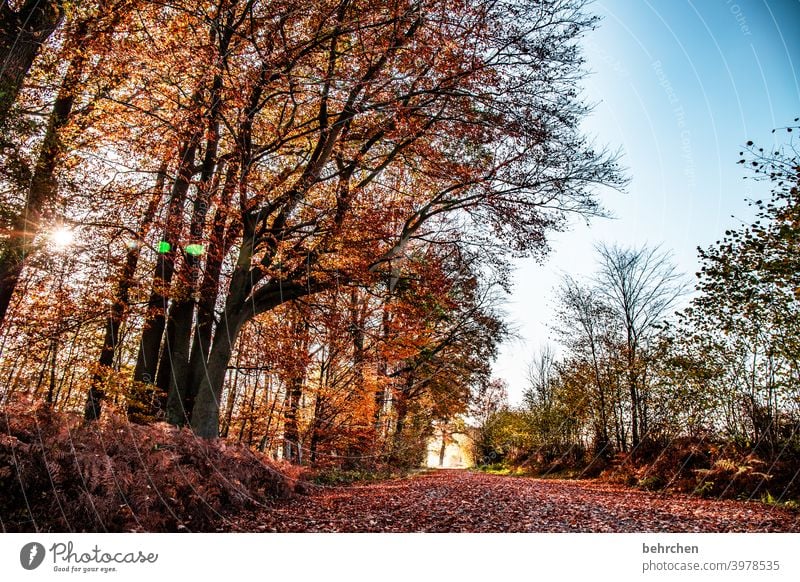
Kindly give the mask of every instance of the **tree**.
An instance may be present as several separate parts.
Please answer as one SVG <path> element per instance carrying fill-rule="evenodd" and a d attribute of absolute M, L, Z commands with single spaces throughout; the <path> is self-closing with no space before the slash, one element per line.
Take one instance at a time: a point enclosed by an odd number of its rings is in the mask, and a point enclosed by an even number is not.
<path fill-rule="evenodd" d="M 281 47 L 281 75 L 271 74 L 273 62 L 262 61 L 253 72 L 244 106 L 231 114 L 223 112 L 240 169 L 242 238 L 208 359 L 190 364 L 199 383 L 191 423 L 199 435 L 216 437 L 219 398 L 226 368 L 239 331 L 253 317 L 291 299 L 324 289 L 337 277 L 361 278 L 395 268 L 413 240 L 453 233 L 453 218 L 467 219 L 478 237 L 496 236 L 521 252 L 538 253 L 544 250 L 546 229 L 560 227 L 568 212 L 598 213 L 590 188 L 597 183 L 620 184 L 612 157 L 586 149 L 575 127 L 583 111 L 571 86 L 580 64 L 573 39 L 594 21 L 582 15 L 580 3 L 558 2 L 541 10 L 525 5 L 470 1 L 455 9 L 427 3 L 397 3 L 364 11 L 358 2 L 344 2 L 331 12 L 333 27 L 320 32 L 289 12 L 276 34 L 281 39 L 288 25 L 309 34 Z M 304 82 L 294 71 L 324 66 L 323 81 Z M 432 46 L 445 46 L 447 51 L 430 52 Z M 365 200 L 383 200 L 380 209 Z M 469 39 L 456 46 L 450 39 Z M 258 39 L 252 49 L 263 52 Z"/>
<path fill-rule="evenodd" d="M 41 47 L 60 24 L 64 16 L 64 2 L 60 0 L 26 0 L 15 7 L 7 0 L 0 5 L 0 127 L 4 132 L 9 118 L 9 113 Z"/>
<path fill-rule="evenodd" d="M 671 260 L 669 253 L 662 251 L 657 247 L 626 248 L 601 245 L 597 249 L 600 256 L 600 267 L 597 277 L 597 289 L 621 330 L 624 349 L 625 380 L 630 398 L 631 438 L 632 447 L 636 448 L 648 431 L 648 396 L 646 352 L 660 325 L 670 313 L 687 290 L 687 284 Z"/>
<path fill-rule="evenodd" d="M 724 238 L 707 249 L 698 249 L 702 265 L 698 277 L 699 294 L 685 314 L 687 324 L 696 331 L 690 337 L 690 345 L 699 346 L 701 334 L 713 339 L 714 359 L 721 371 L 730 390 L 723 401 L 734 405 L 727 415 L 734 433 L 745 437 L 747 441 L 775 456 L 786 435 L 796 432 L 785 411 L 797 406 L 796 386 L 800 361 L 800 329 L 797 324 L 800 313 L 800 265 L 798 259 L 800 248 L 800 158 L 793 144 L 769 153 L 748 141 L 746 154 L 740 151 L 740 163 L 747 164 L 754 171 L 756 179 L 765 180 L 772 185 L 769 199 L 751 201 L 757 216 L 752 223 L 739 229 L 726 231 Z M 739 419 L 737 408 L 745 411 L 745 418 Z M 783 128 L 790 133 L 794 127 Z"/>
<path fill-rule="evenodd" d="M 555 329 L 561 342 L 569 351 L 562 365 L 566 369 L 572 368 L 575 372 L 567 375 L 573 380 L 583 377 L 583 386 L 592 388 L 585 396 L 593 412 L 592 417 L 595 436 L 595 450 L 603 457 L 611 452 L 612 442 L 612 429 L 615 437 L 614 444 L 618 450 L 627 450 L 627 444 L 621 411 L 622 402 L 619 393 L 619 383 L 616 379 L 618 366 L 617 342 L 618 328 L 612 311 L 602 298 L 591 286 L 583 284 L 572 277 L 565 276 L 558 291 L 558 309 Z"/>
<path fill-rule="evenodd" d="M 508 388 L 504 380 L 494 379 L 489 382 L 480 384 L 473 388 L 469 412 L 476 426 L 473 442 L 476 464 L 480 466 L 500 461 L 503 453 L 503 445 L 498 437 L 503 413 L 508 411 L 509 407 L 508 398 Z"/>
<path fill-rule="evenodd" d="M 90 108 L 95 95 L 84 96 L 88 68 L 95 70 L 104 64 L 116 29 L 126 14 L 128 0 L 99 0 L 74 11 L 64 33 L 65 38 L 59 56 L 69 62 L 58 86 L 38 153 L 31 168 L 26 168 L 20 175 L 24 201 L 22 208 L 12 210 L 8 236 L 2 242 L 0 249 L 0 324 L 4 320 L 22 270 L 25 257 L 34 250 L 33 244 L 45 218 L 51 218 L 58 201 L 57 169 L 62 164 L 66 147 L 63 136 L 66 128 L 73 120 L 77 102 L 85 109 Z M 63 2 L 26 2 L 15 14 L 6 1 L 0 9 L 0 29 L 10 26 L 19 28 L 19 35 L 9 47 L 0 78 L 0 125 L 9 134 L 6 124 L 10 106 L 30 69 L 39 48 L 63 18 Z M 8 39 L 0 32 L 0 45 Z"/>
<path fill-rule="evenodd" d="M 652 396 L 651 389 L 655 382 L 653 362 L 654 350 L 659 341 L 660 331 L 686 290 L 686 284 L 667 253 L 657 248 L 640 248 L 598 245 L 599 270 L 586 285 L 568 276 L 564 278 L 558 293 L 559 301 L 558 322 L 555 329 L 569 351 L 563 365 L 568 371 L 564 377 L 572 386 L 576 383 L 592 388 L 584 395 L 591 412 L 596 453 L 605 456 L 611 451 L 612 439 L 618 450 L 628 451 L 629 442 L 635 451 L 650 430 Z"/>
<path fill-rule="evenodd" d="M 528 366 L 528 372 L 527 376 L 528 384 L 528 388 L 524 395 L 525 403 L 529 406 L 539 403 L 542 404 L 547 404 L 552 396 L 551 388 L 555 380 L 556 371 L 555 367 L 556 363 L 556 355 L 551 345 L 545 345 L 538 352 Z"/>
<path fill-rule="evenodd" d="M 304 394 L 317 403 L 312 430 L 319 446 L 341 387 L 373 390 L 373 404 L 359 403 L 359 411 L 371 410 L 387 436 L 422 433 L 431 418 L 460 411 L 474 382 L 488 382 L 488 367 L 501 326 L 481 279 L 506 285 L 511 255 L 544 256 L 548 233 L 566 226 L 571 215 L 602 215 L 594 194 L 597 185 L 622 185 L 614 155 L 591 148 L 578 127 L 586 110 L 574 85 L 583 73 L 578 38 L 596 24 L 580 0 L 532 1 L 461 0 L 451 7 L 425 0 L 317 0 L 300 8 L 288 0 L 100 1 L 68 6 L 66 24 L 28 71 L 48 89 L 21 93 L 24 135 L 1 176 L 5 187 L 19 165 L 25 188 L 5 188 L 3 212 L 10 231 L 2 271 L 6 295 L 20 297 L 20 312 L 11 316 L 12 328 L 43 299 L 51 278 L 33 249 L 51 223 L 72 225 L 76 239 L 76 296 L 86 300 L 80 316 L 82 344 L 77 356 L 88 378 L 85 417 L 96 419 L 105 393 L 124 405 L 133 418 L 188 424 L 201 436 L 217 437 L 221 415 L 226 429 L 262 430 L 253 420 L 267 385 L 270 407 L 284 397 L 288 413 L 297 408 L 298 434 L 308 429 Z M 250 350 L 265 321 L 293 301 L 342 303 L 342 287 L 350 293 L 347 350 L 335 317 L 310 317 L 308 352 L 326 346 L 306 367 L 298 403 L 276 373 L 230 370 L 232 358 L 253 363 L 237 344 L 244 336 Z M 344 367 L 348 357 L 355 373 L 345 382 L 308 382 L 322 368 Z M 62 361 L 53 346 L 64 344 L 62 327 L 49 348 L 51 372 Z M 37 124 L 26 111 L 51 110 L 47 123 Z M 29 355 L 22 354 L 11 370 L 21 378 Z M 414 308 L 412 291 L 425 298 L 425 312 Z M 128 374 L 134 381 L 124 389 L 119 380 Z M 270 436 L 288 427 L 271 425 Z"/>

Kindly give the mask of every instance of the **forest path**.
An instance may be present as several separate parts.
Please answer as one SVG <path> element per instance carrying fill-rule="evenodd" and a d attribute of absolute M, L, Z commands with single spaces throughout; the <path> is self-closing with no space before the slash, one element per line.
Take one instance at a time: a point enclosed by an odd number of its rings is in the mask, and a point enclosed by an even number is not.
<path fill-rule="evenodd" d="M 756 502 L 720 501 L 642 491 L 591 480 L 573 481 L 500 476 L 462 470 L 436 470 L 401 479 L 360 486 L 321 488 L 309 495 L 282 502 L 253 516 L 256 526 L 240 524 L 248 531 L 323 532 L 730 532 L 800 531 L 800 514 Z"/>

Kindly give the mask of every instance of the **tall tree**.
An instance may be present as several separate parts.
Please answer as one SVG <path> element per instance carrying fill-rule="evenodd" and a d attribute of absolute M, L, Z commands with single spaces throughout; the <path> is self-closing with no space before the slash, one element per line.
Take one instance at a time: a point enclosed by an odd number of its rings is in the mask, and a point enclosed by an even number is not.
<path fill-rule="evenodd" d="M 590 193 L 593 183 L 620 183 L 612 160 L 585 147 L 575 126 L 584 110 L 570 88 L 580 64 L 574 38 L 594 21 L 582 15 L 580 3 L 563 2 L 541 7 L 470 0 L 448 9 L 436 3 L 403 2 L 365 8 L 358 2 L 341 2 L 326 13 L 288 13 L 276 36 L 283 44 L 270 53 L 284 55 L 277 63 L 264 61 L 254 72 L 245 103 L 229 121 L 240 158 L 243 236 L 228 285 L 225 302 L 207 361 L 202 363 L 191 425 L 202 436 L 216 436 L 219 397 L 227 364 L 239 332 L 249 319 L 282 303 L 331 285 L 333 273 L 353 278 L 366 265 L 372 274 L 391 271 L 414 239 L 428 237 L 457 214 L 470 221 L 477 238 L 498 237 L 520 252 L 541 253 L 546 248 L 544 232 L 562 225 L 567 212 L 598 213 Z M 297 18 L 315 20 L 325 14 L 331 26 L 315 29 Z M 285 35 L 286 26 L 310 36 Z M 450 38 L 470 39 L 455 46 Z M 445 51 L 431 52 L 431 46 L 445 46 Z M 309 66 L 317 75 L 299 74 Z M 382 209 L 369 201 L 384 200 Z"/>
<path fill-rule="evenodd" d="M 654 334 L 664 319 L 676 306 L 679 300 L 687 291 L 687 283 L 672 261 L 669 254 L 657 248 L 628 248 L 600 245 L 598 251 L 600 258 L 600 267 L 597 277 L 597 289 L 604 299 L 621 329 L 624 343 L 625 380 L 630 399 L 631 431 L 631 441 L 634 448 L 638 447 L 641 439 L 647 432 L 647 386 L 644 378 L 646 370 L 643 357 Z"/>
<path fill-rule="evenodd" d="M 781 424 L 792 424 L 783 415 L 787 402 L 793 401 L 800 368 L 800 290 L 800 156 L 792 143 L 770 152 L 747 142 L 747 153 L 741 152 L 740 163 L 748 165 L 756 178 L 770 183 L 771 192 L 768 199 L 751 201 L 756 210 L 756 218 L 752 223 L 738 229 L 726 231 L 722 239 L 707 249 L 698 249 L 702 265 L 698 277 L 699 294 L 685 314 L 692 333 L 688 334 L 689 343 L 696 350 L 706 349 L 712 337 L 714 360 L 722 367 L 728 387 L 734 389 L 724 398 L 746 412 L 746 419 L 735 432 L 744 434 L 752 444 L 773 455 L 780 450 Z M 782 129 L 789 132 L 799 128 L 796 124 Z"/>
<path fill-rule="evenodd" d="M 4 320 L 23 267 L 25 256 L 30 253 L 46 213 L 58 202 L 58 187 L 56 171 L 62 162 L 65 146 L 62 134 L 74 116 L 75 102 L 85 90 L 85 78 L 92 59 L 105 61 L 116 28 L 125 15 L 127 0 L 98 0 L 82 11 L 76 10 L 66 28 L 64 45 L 60 52 L 61 59 L 69 61 L 50 113 L 40 148 L 25 188 L 24 205 L 11 220 L 10 233 L 0 249 L 0 324 Z M 40 44 L 49 36 L 63 16 L 63 2 L 26 2 L 14 17 L 7 2 L 3 2 L 0 19 L 28 19 L 15 24 L 21 30 L 3 69 L 3 75 L 23 76 L 27 74 Z M 5 100 L 17 96 L 10 88 L 0 94 L 0 126 L 8 113 Z M 16 82 L 2 77 L 0 82 L 10 87 Z"/>
<path fill-rule="evenodd" d="M 0 128 L 5 132 L 11 109 L 40 49 L 60 24 L 64 16 L 64 0 L 26 0 L 14 7 L 11 2 L 5 1 L 0 4 Z"/>

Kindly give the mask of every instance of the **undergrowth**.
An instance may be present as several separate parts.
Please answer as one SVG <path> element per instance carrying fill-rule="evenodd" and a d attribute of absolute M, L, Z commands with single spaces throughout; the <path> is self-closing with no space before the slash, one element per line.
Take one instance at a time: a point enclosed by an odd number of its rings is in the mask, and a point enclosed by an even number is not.
<path fill-rule="evenodd" d="M 135 425 L 109 410 L 99 422 L 86 423 L 77 415 L 52 411 L 46 406 L 19 402 L 5 405 L 0 410 L 0 525 L 3 532 L 25 532 L 220 531 L 228 528 L 226 516 L 244 509 L 254 508 L 270 500 L 291 496 L 297 481 L 297 470 L 287 464 L 280 464 L 242 445 L 199 439 L 187 429 L 178 429 L 165 424 Z"/>
<path fill-rule="evenodd" d="M 752 500 L 796 510 L 800 508 L 800 452 L 786 448 L 778 459 L 768 460 L 747 449 L 741 449 L 731 443 L 714 443 L 702 439 L 678 438 L 661 447 L 655 444 L 636 455 L 620 454 L 606 460 L 595 458 L 551 459 L 546 462 L 534 455 L 518 455 L 502 462 L 480 466 L 474 469 L 490 474 L 560 479 L 597 478 L 602 481 L 653 491 L 678 492 L 706 498 Z"/>
<path fill-rule="evenodd" d="M 771 460 L 756 454 L 753 450 L 741 449 L 730 443 L 714 443 L 701 439 L 683 438 L 675 440 L 633 461 L 630 456 L 618 456 L 601 476 L 604 480 L 631 485 L 650 490 L 669 490 L 709 498 L 751 500 L 759 500 L 769 503 L 771 498 L 790 508 L 797 503 L 790 502 L 800 497 L 800 484 L 797 470 L 800 465 L 800 452 L 787 449 L 783 451 L 781 456 Z"/>

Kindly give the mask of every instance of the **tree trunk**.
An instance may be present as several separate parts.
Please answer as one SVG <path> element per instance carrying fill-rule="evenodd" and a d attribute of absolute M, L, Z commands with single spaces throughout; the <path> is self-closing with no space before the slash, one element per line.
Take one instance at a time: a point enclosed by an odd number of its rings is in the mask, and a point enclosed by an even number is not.
<path fill-rule="evenodd" d="M 397 415 L 394 437 L 397 444 L 402 436 L 408 412 L 408 408 L 407 399 L 404 393 L 400 392 L 397 396 L 395 402 L 396 413 Z"/>
<path fill-rule="evenodd" d="M 408 413 L 408 399 L 405 392 L 401 391 L 396 394 L 395 399 L 396 420 L 395 429 L 392 440 L 392 457 L 398 461 L 402 460 L 403 434 Z"/>
<path fill-rule="evenodd" d="M 56 389 L 56 375 L 57 357 L 59 345 L 59 332 L 56 331 L 52 340 L 51 341 L 51 350 L 50 367 L 48 389 L 46 399 L 48 405 L 52 406 L 54 402 L 54 396 Z"/>
<path fill-rule="evenodd" d="M 228 436 L 232 419 L 233 412 L 235 405 L 237 395 L 239 374 L 237 369 L 233 379 L 233 381 L 228 390 L 228 393 L 224 420 L 221 427 L 220 436 L 224 438 Z M 237 359 L 237 367 L 238 369 L 238 357 Z"/>
<path fill-rule="evenodd" d="M 159 255 L 155 266 L 151 291 L 147 306 L 144 329 L 142 335 L 133 377 L 133 381 L 149 385 L 141 390 L 133 390 L 138 395 L 136 403 L 129 402 L 129 418 L 132 410 L 143 419 L 149 419 L 160 414 L 163 408 L 165 378 L 156 376 L 159 357 L 162 347 L 162 340 L 167 323 L 166 317 L 172 280 L 175 268 L 176 245 L 181 233 L 183 224 L 183 207 L 190 185 L 191 178 L 194 173 L 194 164 L 196 153 L 196 141 L 183 144 L 179 156 L 179 163 L 177 176 L 171 190 L 167 216 L 162 239 L 159 243 Z M 170 326 L 163 348 L 168 357 L 173 326 Z M 159 380 L 162 388 L 158 390 Z M 165 369 L 162 374 L 170 371 Z"/>
<path fill-rule="evenodd" d="M 216 210 L 206 258 L 206 264 L 200 289 L 197 310 L 197 322 L 195 326 L 186 380 L 186 391 L 183 409 L 191 414 L 200 377 L 196 373 L 204 373 L 208 358 L 215 319 L 215 311 L 219 294 L 220 278 L 223 260 L 239 233 L 240 223 L 235 220 L 228 224 L 228 207 L 235 184 L 238 168 L 232 163 L 228 168 L 219 203 Z"/>
<path fill-rule="evenodd" d="M 183 226 L 183 207 L 190 185 L 196 153 L 196 145 L 193 141 L 183 145 L 179 155 L 180 163 L 176 180 L 173 185 L 169 204 L 168 215 L 153 276 L 152 290 L 148 302 L 145 323 L 133 378 L 135 382 L 150 384 L 155 382 L 160 349 L 166 323 L 166 315 L 170 285 L 174 274 L 176 252 L 175 247 Z"/>
<path fill-rule="evenodd" d="M 201 378 L 197 390 L 197 395 L 192 411 L 191 427 L 198 436 L 205 438 L 217 438 L 219 425 L 219 404 L 227 368 L 232 352 L 233 346 L 244 322 L 244 318 L 241 314 L 237 315 L 226 310 L 220 323 L 220 328 L 214 338 L 205 371 L 193 369 L 194 378 Z"/>
<path fill-rule="evenodd" d="M 235 31 L 229 26 L 220 27 L 217 19 L 212 28 L 212 43 L 218 38 L 217 66 L 209 94 L 209 109 L 205 134 L 207 138 L 190 225 L 189 241 L 193 248 L 184 247 L 184 260 L 179 279 L 186 289 L 175 300 L 170 311 L 170 319 L 174 324 L 174 336 L 168 350 L 163 351 L 169 358 L 162 358 L 161 365 L 170 371 L 169 376 L 167 406 L 167 421 L 173 424 L 182 425 L 191 422 L 191 410 L 194 393 L 190 394 L 194 381 L 191 375 L 190 359 L 192 354 L 191 344 L 197 298 L 196 294 L 203 291 L 200 279 L 202 254 L 208 250 L 203 248 L 207 213 L 213 192 L 212 184 L 216 169 L 220 134 L 220 114 L 222 106 L 223 70 L 226 66 L 230 40 Z M 216 302 L 216 285 L 213 296 Z M 219 29 L 223 33 L 216 36 Z M 204 321 L 207 332 L 209 326 Z"/>
<path fill-rule="evenodd" d="M 299 409 L 306 377 L 306 366 L 302 365 L 295 371 L 295 375 L 289 380 L 288 408 L 286 412 L 284 431 L 284 457 L 291 462 L 298 464 L 302 463 L 302 454 L 298 422 Z M 298 313 L 298 318 L 294 326 L 294 335 L 298 340 L 293 344 L 297 354 L 305 357 L 308 351 L 308 342 L 309 326 Z"/>
<path fill-rule="evenodd" d="M 384 435 L 384 410 L 386 402 L 387 383 L 389 382 L 388 368 L 388 364 L 385 358 L 380 358 L 378 365 L 378 386 L 376 389 L 374 397 L 375 401 L 374 426 L 374 434 L 375 432 L 374 444 L 376 451 Z M 382 317 L 382 333 L 384 342 L 388 342 L 391 335 L 389 327 L 390 325 L 390 317 L 387 303 L 384 307 Z"/>
<path fill-rule="evenodd" d="M 63 147 L 60 137 L 61 131 L 70 120 L 74 103 L 74 89 L 82 77 L 86 62 L 86 56 L 80 52 L 70 63 L 51 112 L 43 141 L 26 196 L 25 207 L 13 220 L 11 236 L 5 241 L 3 251 L 0 255 L 0 323 L 4 321 L 8 308 L 19 280 L 25 258 L 31 252 L 33 241 L 40 228 L 41 220 L 47 208 L 55 202 L 58 190 L 55 172 Z M 4 9 L 8 8 L 5 2 Z"/>
<path fill-rule="evenodd" d="M 293 379 L 290 385 L 290 389 L 288 395 L 288 407 L 286 413 L 284 431 L 284 458 L 290 462 L 298 465 L 302 459 L 300 444 L 299 430 L 297 420 L 299 409 L 300 401 L 302 394 L 304 379 L 299 377 Z"/>
<path fill-rule="evenodd" d="M 212 192 L 211 183 L 216 163 L 219 127 L 216 118 L 218 110 L 218 95 L 222 84 L 221 77 L 216 77 L 212 94 L 212 117 L 207 132 L 212 137 L 208 138 L 190 225 L 190 242 L 194 247 L 189 250 L 184 246 L 184 261 L 178 281 L 185 287 L 184 292 L 174 301 L 170 310 L 170 319 L 174 325 L 174 336 L 168 350 L 164 350 L 170 357 L 162 360 L 160 365 L 170 370 L 168 386 L 167 413 L 167 421 L 176 425 L 183 425 L 190 421 L 190 409 L 185 404 L 188 390 L 187 383 L 191 382 L 189 364 L 191 351 L 191 339 L 194 320 L 196 300 L 195 296 L 200 284 L 201 258 L 200 248 L 204 240 L 206 217 Z"/>
<path fill-rule="evenodd" d="M 595 385 L 597 390 L 600 413 L 600 421 L 601 425 L 596 435 L 596 439 L 595 448 L 598 454 L 607 457 L 608 449 L 610 445 L 610 440 L 608 422 L 608 415 L 606 397 L 599 365 L 597 352 L 594 335 L 590 335 L 590 340 L 593 370 Z"/>
<path fill-rule="evenodd" d="M 249 403 L 247 420 L 249 424 L 248 436 L 247 443 L 248 447 L 252 445 L 254 432 L 255 418 L 255 405 L 259 384 L 260 374 L 256 374 L 253 389 Z M 244 422 L 242 426 L 244 429 Z"/>
<path fill-rule="evenodd" d="M 316 426 L 312 431 L 309 448 L 309 461 L 313 466 L 317 460 L 317 451 L 320 440 L 319 430 Z"/>
<path fill-rule="evenodd" d="M 218 438 L 219 403 L 230 358 L 239 333 L 243 325 L 251 315 L 245 311 L 250 282 L 249 274 L 253 253 L 252 238 L 245 235 L 242 239 L 236 265 L 230 281 L 226 303 L 220 322 L 216 329 L 207 361 L 194 361 L 191 372 L 193 380 L 197 385 L 195 401 L 191 413 L 191 426 L 195 433 L 204 438 Z"/>
<path fill-rule="evenodd" d="M 639 435 L 638 412 L 638 399 L 636 387 L 633 385 L 630 386 L 631 410 L 631 439 L 632 449 L 635 451 L 639 444 Z"/>
<path fill-rule="evenodd" d="M 93 374 L 84 411 L 85 420 L 90 421 L 98 419 L 101 413 L 101 403 L 104 393 L 102 386 L 104 379 L 104 372 L 112 367 L 119 340 L 119 331 L 130 303 L 130 291 L 134 283 L 134 278 L 140 256 L 141 245 L 154 218 L 163 195 L 164 184 L 166 180 L 166 162 L 159 168 L 151 199 L 143 214 L 137 234 L 136 240 L 132 242 L 126 254 L 122 269 L 118 280 L 114 298 L 106 319 L 104 341 L 97 364 L 97 368 Z"/>
<path fill-rule="evenodd" d="M 3 1 L 0 7 L 0 131 L 4 131 L 7 124 L 10 111 L 41 47 L 61 23 L 64 15 L 62 1 L 26 0 L 18 10 L 13 10 L 8 1 Z"/>

